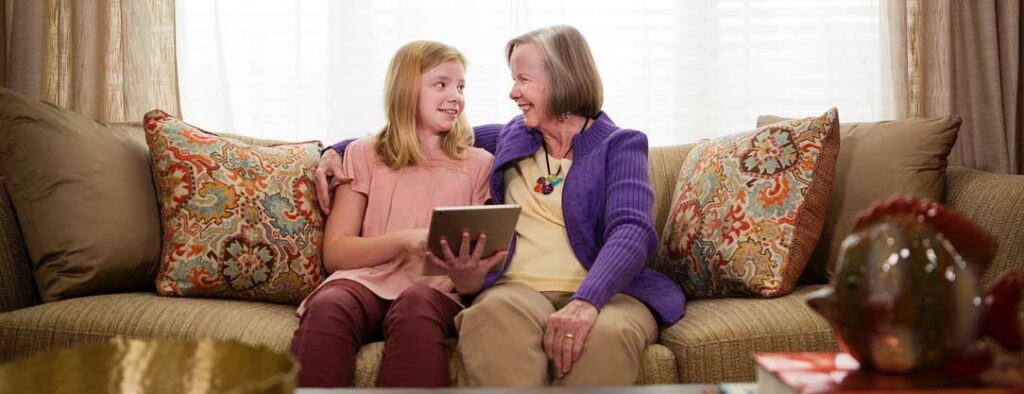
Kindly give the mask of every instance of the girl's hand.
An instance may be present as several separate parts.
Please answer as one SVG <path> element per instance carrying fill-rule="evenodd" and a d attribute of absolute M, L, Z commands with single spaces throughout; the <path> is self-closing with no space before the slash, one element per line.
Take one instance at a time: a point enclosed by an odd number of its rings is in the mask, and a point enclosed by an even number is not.
<path fill-rule="evenodd" d="M 473 294 L 479 292 L 482 288 L 488 272 L 496 265 L 503 262 L 507 255 L 507 251 L 500 251 L 489 257 L 481 258 L 486 242 L 486 234 L 481 234 L 473 251 L 470 254 L 470 236 L 468 232 L 463 232 L 458 256 L 454 255 L 446 239 L 442 238 L 440 242 L 442 251 L 444 255 L 444 261 L 428 251 L 427 256 L 428 262 L 446 268 L 458 294 Z"/>

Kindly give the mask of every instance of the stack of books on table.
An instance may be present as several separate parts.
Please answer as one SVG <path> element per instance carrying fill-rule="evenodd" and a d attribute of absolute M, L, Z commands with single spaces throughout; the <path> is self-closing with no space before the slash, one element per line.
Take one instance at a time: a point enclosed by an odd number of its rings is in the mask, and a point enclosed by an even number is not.
<path fill-rule="evenodd" d="M 799 393 L 803 394 L 826 393 L 889 392 L 914 392 L 918 391 L 960 393 L 1024 393 L 1024 367 L 1017 364 L 994 367 L 979 374 L 967 376 L 953 376 L 936 372 L 906 375 L 859 371 L 859 363 L 847 353 L 769 353 L 754 355 L 757 368 L 757 393 Z"/>

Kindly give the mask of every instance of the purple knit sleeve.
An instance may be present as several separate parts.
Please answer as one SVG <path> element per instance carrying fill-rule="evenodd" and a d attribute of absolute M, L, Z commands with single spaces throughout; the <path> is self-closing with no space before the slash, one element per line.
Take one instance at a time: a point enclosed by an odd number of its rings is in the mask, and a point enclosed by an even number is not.
<path fill-rule="evenodd" d="M 644 270 L 649 259 L 657 249 L 657 234 L 654 228 L 653 207 L 654 197 L 653 188 L 649 178 L 648 161 L 648 144 L 646 135 L 639 132 L 622 130 L 610 137 L 606 160 L 606 186 L 604 243 L 588 273 L 573 298 L 585 300 L 601 309 L 611 297 L 620 292 Z"/>
<path fill-rule="evenodd" d="M 487 124 L 474 127 L 475 140 L 474 141 L 474 146 L 485 150 L 494 155 L 496 152 L 498 137 L 504 125 L 500 124 Z"/>
<path fill-rule="evenodd" d="M 503 127 L 501 124 L 488 124 L 474 127 L 474 146 L 488 151 L 493 155 L 496 149 L 498 137 Z M 339 155 L 343 155 L 347 146 L 358 139 L 355 138 L 343 140 L 332 145 L 328 148 L 335 150 Z"/>
<path fill-rule="evenodd" d="M 346 139 L 332 145 L 328 147 L 334 150 L 340 155 L 344 155 L 345 149 L 349 144 L 357 140 L 356 137 L 352 139 Z"/>

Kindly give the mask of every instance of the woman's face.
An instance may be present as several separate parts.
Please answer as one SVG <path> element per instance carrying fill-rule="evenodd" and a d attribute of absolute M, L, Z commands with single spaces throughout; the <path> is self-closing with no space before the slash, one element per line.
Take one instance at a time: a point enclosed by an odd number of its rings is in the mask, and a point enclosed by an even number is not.
<path fill-rule="evenodd" d="M 552 114 L 547 114 L 546 92 L 547 76 L 544 64 L 544 56 L 540 46 L 534 43 L 518 44 L 513 50 L 509 62 L 514 82 L 509 96 L 518 106 L 524 115 L 526 127 L 534 128 L 553 119 Z"/>
<path fill-rule="evenodd" d="M 417 107 L 417 125 L 420 130 L 438 134 L 451 130 L 465 106 L 463 91 L 465 86 L 464 69 L 460 62 L 454 61 L 447 61 L 422 74 Z"/>

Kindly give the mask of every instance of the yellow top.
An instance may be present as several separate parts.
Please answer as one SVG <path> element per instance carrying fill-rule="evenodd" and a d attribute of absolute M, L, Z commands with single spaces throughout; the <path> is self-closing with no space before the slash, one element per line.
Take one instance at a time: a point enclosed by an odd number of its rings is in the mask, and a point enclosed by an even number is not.
<path fill-rule="evenodd" d="M 565 177 L 572 163 L 569 159 L 560 160 L 549 157 L 552 172 L 556 172 L 559 165 L 563 168 L 558 176 L 563 182 L 555 186 L 551 194 L 545 195 L 534 190 L 539 177 L 547 177 L 544 150 L 539 150 L 533 155 L 520 160 L 517 164 L 521 174 L 513 166 L 505 170 L 505 199 L 507 203 L 519 204 L 522 208 L 516 227 L 516 247 L 508 269 L 498 283 L 522 283 L 538 291 L 576 292 L 587 273 L 572 251 L 567 235 L 562 208 L 562 192 Z"/>

